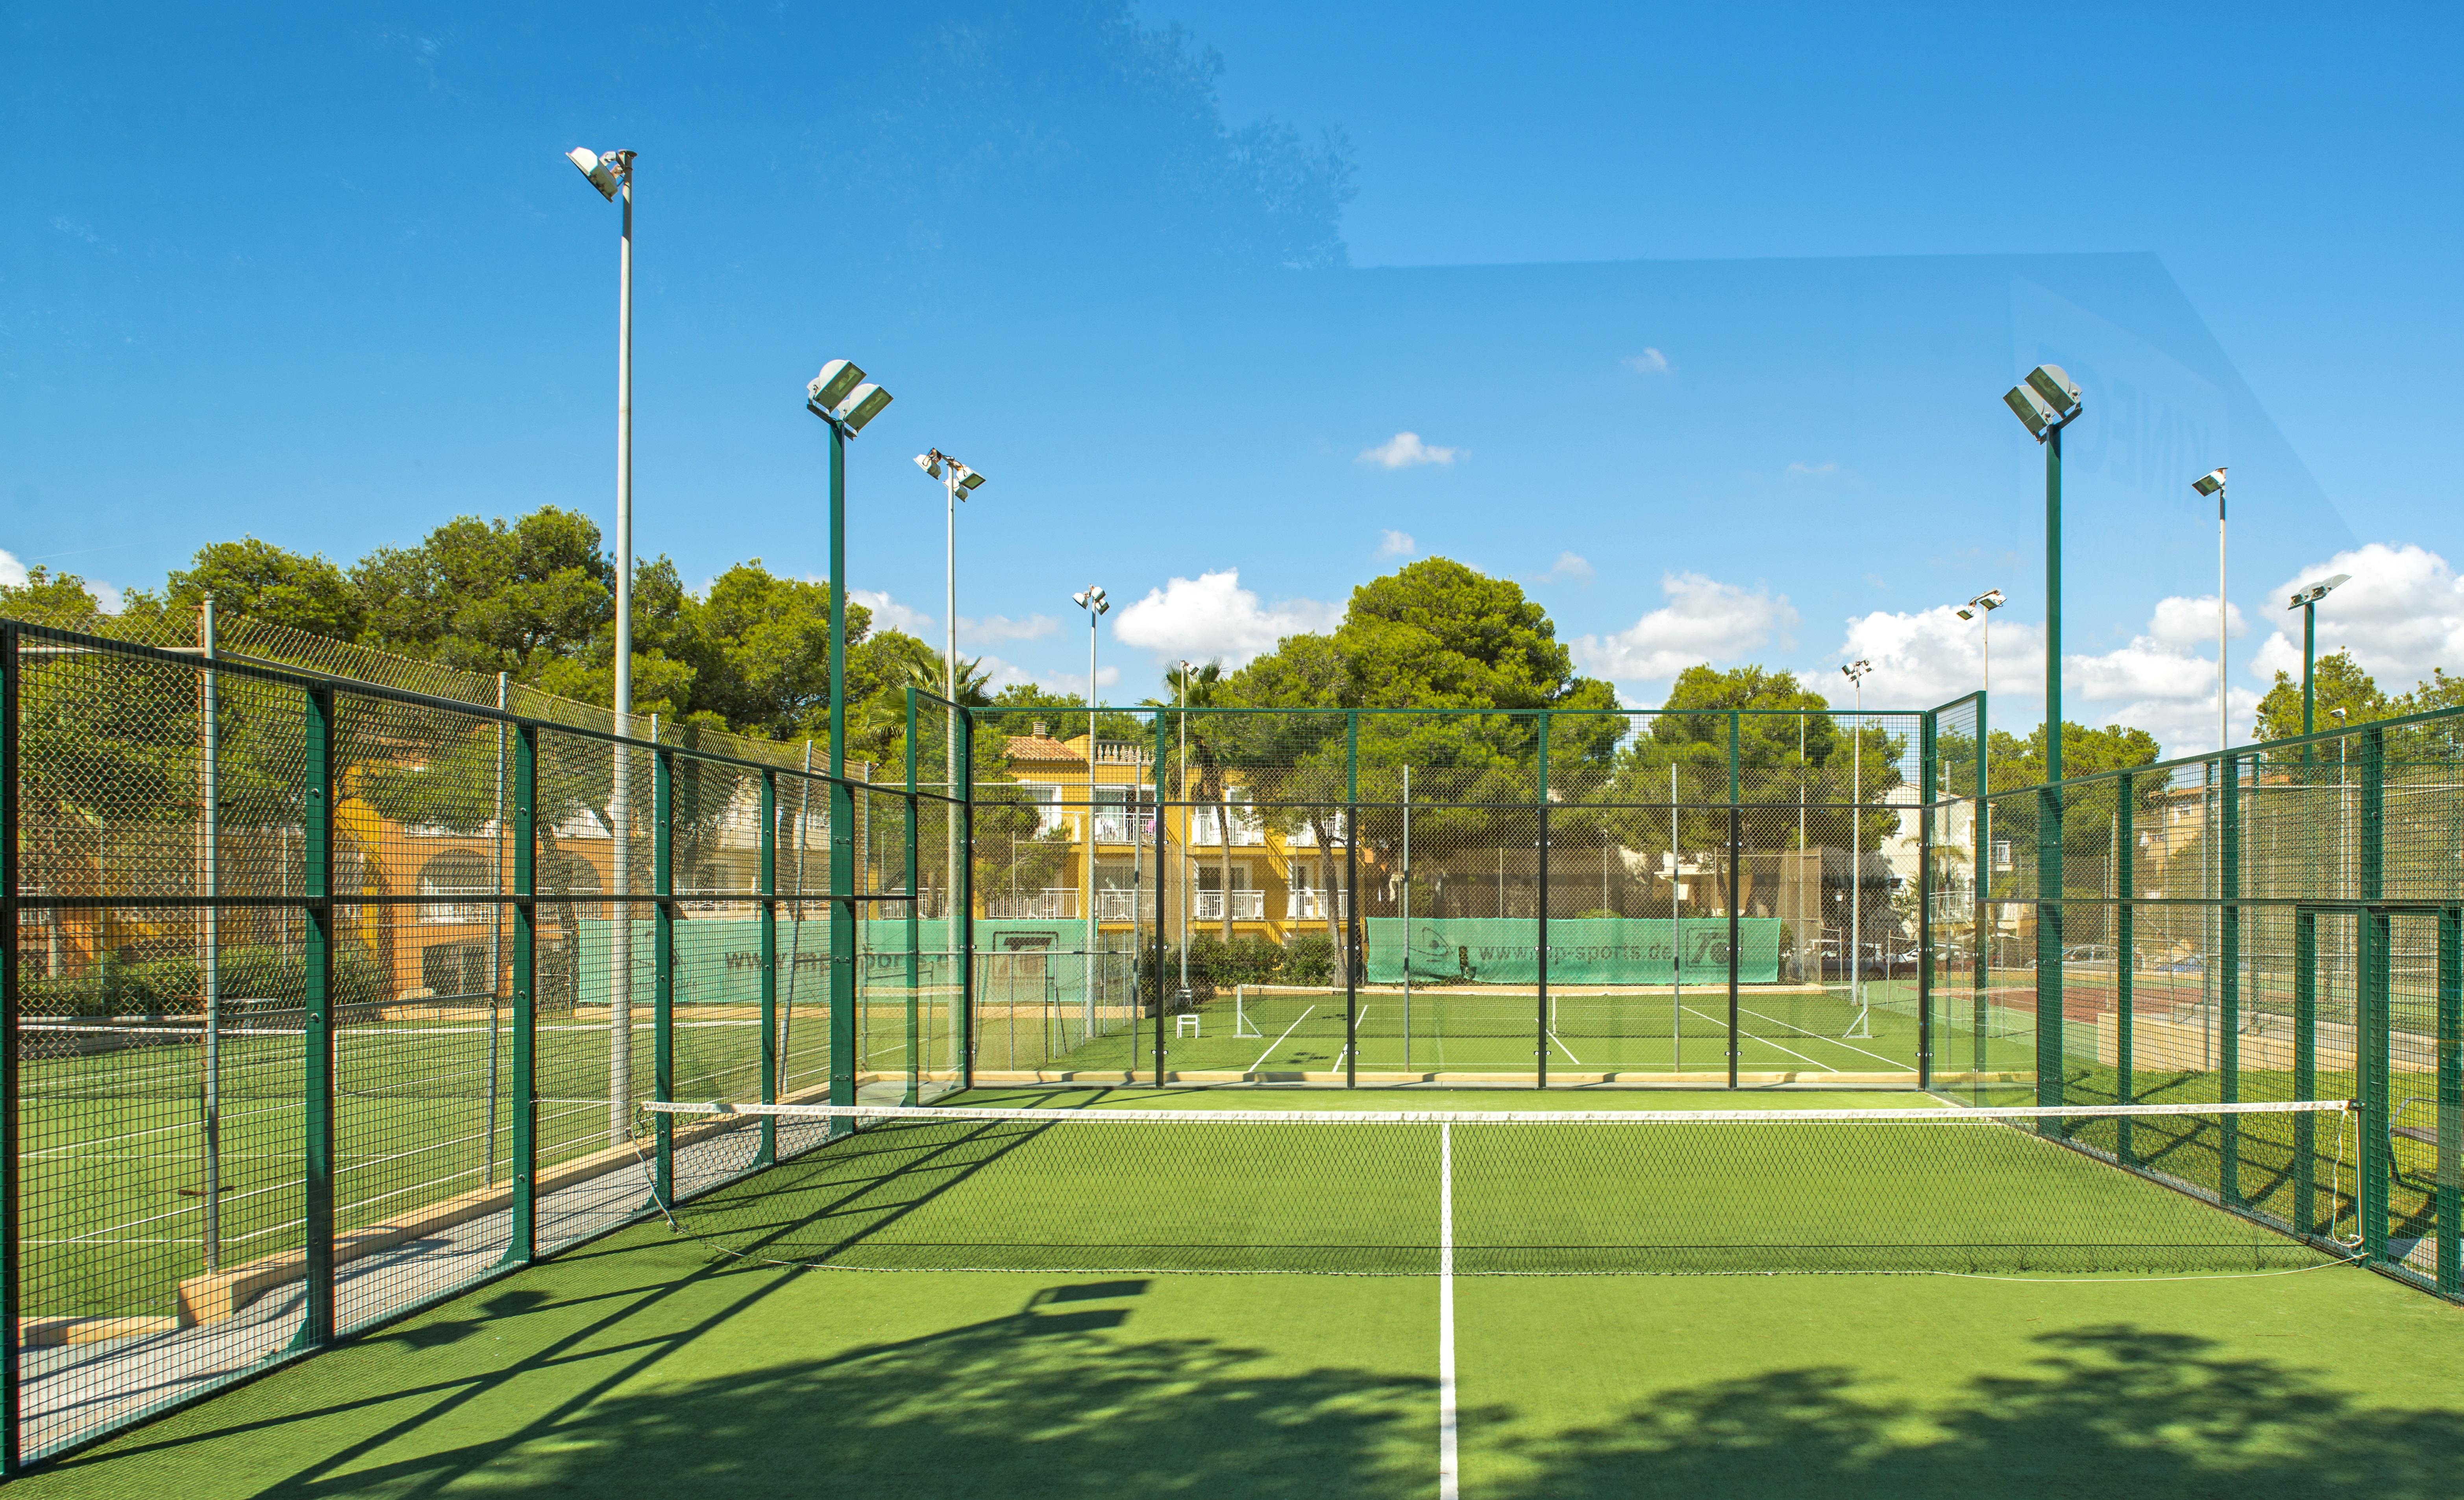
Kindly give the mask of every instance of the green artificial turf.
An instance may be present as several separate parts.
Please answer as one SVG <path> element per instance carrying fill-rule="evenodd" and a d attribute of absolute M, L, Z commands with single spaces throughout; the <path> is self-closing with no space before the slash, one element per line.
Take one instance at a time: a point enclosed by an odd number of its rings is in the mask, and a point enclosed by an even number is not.
<path fill-rule="evenodd" d="M 1047 1496 L 1433 1496 L 1438 1491 L 1435 1278 L 797 1272 L 713 1264 L 653 1225 L 543 1266 L 28 1475 L 20 1490 L 37 1497 L 540 1495 L 862 1495 L 1033 1500 Z M 1463 1278 L 1456 1283 L 1465 1500 L 1822 1496 L 1824 1500 L 2314 1494 L 2416 1500 L 2451 1495 L 2464 1452 L 2464 1313 L 2350 1267 L 2268 1277 L 2162 1282 L 1855 1276 Z"/>

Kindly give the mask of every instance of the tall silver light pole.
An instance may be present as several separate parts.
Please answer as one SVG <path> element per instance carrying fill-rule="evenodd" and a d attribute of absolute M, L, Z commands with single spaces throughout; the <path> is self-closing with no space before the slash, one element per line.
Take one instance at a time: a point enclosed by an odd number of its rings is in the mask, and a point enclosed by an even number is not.
<path fill-rule="evenodd" d="M 1860 659 L 1840 668 L 1855 687 L 1856 717 L 1852 736 L 1852 793 L 1849 844 L 1852 929 L 1850 969 L 1851 1007 L 1861 1016 L 1861 906 L 1862 902 L 1861 858 L 1861 681 L 1871 671 L 1870 661 Z"/>
<path fill-rule="evenodd" d="M 915 457 L 915 463 L 927 475 L 944 482 L 946 508 L 945 564 L 945 625 L 944 697 L 953 707 L 945 709 L 945 786 L 954 800 L 958 789 L 959 732 L 957 702 L 957 621 L 956 601 L 955 532 L 956 505 L 986 483 L 983 476 L 935 447 Z M 958 821 L 954 801 L 945 809 L 946 860 L 944 875 L 945 952 L 957 952 L 959 947 L 956 924 L 966 917 L 952 906 L 959 883 Z M 955 1050 L 960 1045 L 957 1026 L 950 1028 L 953 1070 L 961 1065 Z"/>
<path fill-rule="evenodd" d="M 1963 620 L 1981 620 L 1983 669 L 1981 688 L 1990 693 L 1990 613 L 2007 603 L 2003 591 L 1992 589 L 1979 595 L 1955 611 L 1957 618 Z"/>
<path fill-rule="evenodd" d="M 2229 746 L 2227 652 L 2229 606 L 2227 602 L 2227 468 L 2220 467 L 2193 481 L 2193 489 L 2204 495 L 2213 494 L 2217 505 L 2218 530 L 2218 685 L 2217 711 L 2219 735 L 2217 749 L 2220 752 Z"/>
<path fill-rule="evenodd" d="M 1097 807 L 1096 803 L 1097 665 L 1097 621 L 1110 608 L 1105 592 L 1099 585 L 1073 594 L 1073 602 L 1086 611 L 1089 622 L 1089 732 L 1087 750 L 1088 798 L 1086 816 L 1085 881 L 1087 896 L 1087 911 L 1084 1014 L 1085 1038 L 1092 1038 L 1095 1016 L 1096 951 L 1099 930 L 1096 898 Z"/>
<path fill-rule="evenodd" d="M 617 453 L 616 579 L 612 695 L 613 728 L 620 736 L 630 733 L 631 695 L 631 419 L 632 197 L 636 154 L 629 150 L 596 153 L 578 147 L 566 156 L 605 199 L 621 202 Z M 620 1146 L 628 1140 L 630 1118 L 630 989 L 631 909 L 620 900 L 612 915 L 609 977 L 610 1083 L 608 1139 Z M 620 742 L 614 747 L 610 815 L 613 854 L 612 895 L 629 896 L 630 836 L 628 748 Z"/>

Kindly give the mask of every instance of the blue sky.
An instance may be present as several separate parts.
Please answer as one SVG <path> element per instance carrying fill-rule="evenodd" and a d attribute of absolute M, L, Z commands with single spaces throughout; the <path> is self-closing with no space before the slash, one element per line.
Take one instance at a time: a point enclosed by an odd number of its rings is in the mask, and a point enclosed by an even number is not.
<path fill-rule="evenodd" d="M 0 574 L 37 563 L 147 586 L 203 543 L 246 533 L 346 560 L 462 513 L 511 514 L 549 502 L 610 515 L 615 217 L 559 158 L 573 144 L 639 149 L 636 533 L 696 581 L 748 555 L 799 576 L 822 573 L 820 436 L 799 391 L 824 358 L 854 356 L 900 398 L 854 447 L 850 584 L 918 630 L 942 617 L 939 494 L 908 456 L 936 444 L 992 476 L 960 519 L 961 640 L 1013 676 L 1083 684 L 1087 632 L 1067 595 L 1100 581 L 1118 603 L 1101 641 L 1110 697 L 1144 697 L 1178 655 L 1242 655 L 1331 619 L 1352 586 L 1411 555 L 1445 554 L 1527 581 L 1591 668 L 1648 705 L 1685 661 L 1759 662 L 1819 673 L 1871 656 L 1867 702 L 1933 703 L 1975 683 L 1977 641 L 1941 607 L 1996 585 L 1996 721 L 2035 717 L 2043 594 L 2038 452 L 1997 398 L 2031 362 L 2060 359 L 2089 389 L 2072 442 L 2065 648 L 2073 716 L 2143 723 L 2182 751 L 2214 742 L 2214 521 L 2187 482 L 2215 463 L 2234 471 L 2233 733 L 2285 649 L 2280 586 L 2333 570 L 2357 576 L 2321 609 L 2321 632 L 2398 687 L 2464 653 L 2445 371 L 2464 313 L 2453 276 L 2458 129 L 2444 102 L 2458 21 L 2424 7 L 2337 16 L 2288 7 L 2077 8 L 2005 21 L 1971 8 L 1297 7 L 1179 2 L 1133 7 L 958 5 L 868 17 L 808 7 L 466 7 L 11 8 L 3 69 L 17 171 L 0 250 Z"/>

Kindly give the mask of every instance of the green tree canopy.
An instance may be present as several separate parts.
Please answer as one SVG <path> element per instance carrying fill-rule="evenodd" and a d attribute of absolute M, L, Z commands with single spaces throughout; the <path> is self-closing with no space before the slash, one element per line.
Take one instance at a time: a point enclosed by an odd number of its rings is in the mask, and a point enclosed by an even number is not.
<path fill-rule="evenodd" d="M 2344 724 L 2356 725 L 2415 709 L 2393 703 L 2345 649 L 2317 659 L 2314 670 L 2314 723 L 2319 731 L 2331 731 L 2339 726 L 2332 710 L 2343 707 L 2346 713 Z M 2279 669 L 2258 707 L 2257 735 L 2263 741 L 2301 735 L 2301 684 L 2296 677 Z"/>

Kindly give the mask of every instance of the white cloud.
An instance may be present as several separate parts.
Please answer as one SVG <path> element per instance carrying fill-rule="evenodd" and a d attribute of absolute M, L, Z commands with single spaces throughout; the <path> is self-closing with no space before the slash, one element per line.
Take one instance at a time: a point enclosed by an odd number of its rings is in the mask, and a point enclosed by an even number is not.
<path fill-rule="evenodd" d="M 894 629 L 930 640 L 935 618 L 895 600 L 886 591 L 849 589 L 848 598 L 871 611 L 876 627 Z M 824 581 L 817 576 L 807 581 Z"/>
<path fill-rule="evenodd" d="M 0 586 L 21 587 L 28 581 L 29 571 L 24 563 L 12 554 L 0 549 Z"/>
<path fill-rule="evenodd" d="M 1356 461 L 1395 469 L 1426 465 L 1451 465 L 1461 450 L 1457 448 L 1426 445 L 1417 433 L 1401 430 L 1386 443 L 1362 450 Z"/>
<path fill-rule="evenodd" d="M 1087 689 L 1087 677 L 1074 673 L 1062 672 L 1045 674 L 1040 678 L 1029 678 L 1024 673 L 1018 676 L 1017 681 L 1037 681 L 1042 685 L 1055 692 L 1079 695 L 1083 702 Z M 1116 686 L 1121 679 L 1120 669 L 1115 665 L 1099 665 L 1097 676 L 1098 684 L 1105 688 Z M 1058 728 L 1055 732 L 1065 737 L 1070 732 L 1067 728 Z M 1079 728 L 1083 733 L 1083 723 Z"/>
<path fill-rule="evenodd" d="M 1377 553 L 1379 556 L 1410 556 L 1417 553 L 1417 541 L 1410 533 L 1396 530 L 1383 530 Z"/>
<path fill-rule="evenodd" d="M 1671 373 L 1672 365 L 1663 353 L 1656 347 L 1646 347 L 1640 355 L 1624 358 L 1618 362 L 1639 374 L 1655 375 Z"/>
<path fill-rule="evenodd" d="M 1041 639 L 1057 633 L 1061 622 L 1055 618 L 1038 613 L 1020 620 L 999 615 L 979 619 L 961 616 L 957 619 L 962 647 L 980 641 L 1022 641 Z"/>
<path fill-rule="evenodd" d="M 1839 466 L 1835 462 L 1827 462 L 1817 465 L 1811 465 L 1800 461 L 1789 463 L 1786 472 L 1793 475 L 1807 476 L 1821 476 L 1835 473 Z"/>
<path fill-rule="evenodd" d="M 1195 580 L 1177 576 L 1121 611 L 1113 635 L 1124 643 L 1148 650 L 1161 660 L 1221 658 L 1235 667 L 1270 649 L 1287 635 L 1331 630 L 1342 620 L 1343 606 L 1298 598 L 1265 606 L 1255 592 L 1240 587 L 1237 568 L 1205 573 Z"/>
<path fill-rule="evenodd" d="M 997 692 L 1002 688 L 1023 684 L 1037 683 L 1037 675 L 1000 657 L 987 654 L 976 659 L 977 666 L 985 676 L 987 685 L 990 690 Z"/>
<path fill-rule="evenodd" d="M 2217 620 L 2217 598 L 2213 596 L 2192 598 L 2176 596 L 2160 600 L 2147 626 L 2147 635 L 2167 645 L 2185 648 L 2208 643 L 2215 640 Z M 2237 605 L 2226 606 L 2227 631 L 2230 638 L 2238 638 L 2247 633 L 2248 625 Z"/>
<path fill-rule="evenodd" d="M 86 589 L 95 598 L 102 613 L 115 616 L 122 612 L 125 602 L 123 592 L 117 586 L 101 579 L 84 579 Z"/>
<path fill-rule="evenodd" d="M 2408 690 L 2438 665 L 2453 669 L 2464 658 L 2464 581 L 2443 556 L 2418 546 L 2374 543 L 2340 554 L 2280 583 L 2272 596 L 2279 602 L 2296 588 L 2339 572 L 2352 576 L 2317 605 L 2317 648 L 2322 656 L 2343 648 L 2390 693 Z M 2264 683 L 2278 669 L 2298 678 L 2300 666 L 2299 615 L 2289 611 L 2280 616 L 2281 624 L 2253 656 L 2249 668 Z"/>
<path fill-rule="evenodd" d="M 1798 623 L 1799 616 L 1785 596 L 1772 596 L 1765 585 L 1749 590 L 1689 572 L 1665 574 L 1661 584 L 1668 604 L 1643 615 L 1635 625 L 1607 637 L 1584 636 L 1573 643 L 1575 653 L 1589 670 L 1621 682 L 1661 682 L 1698 663 L 1734 658 L 1782 638 Z"/>
<path fill-rule="evenodd" d="M 1878 612 L 1851 619 L 1838 655 L 1841 663 L 1866 659 L 1874 668 L 1865 681 L 1865 702 L 1899 707 L 1942 704 L 1984 685 L 1988 643 L 1978 622 L 1961 621 L 1950 605 L 1912 613 Z M 2038 628 L 2013 621 L 1996 624 L 1990 641 L 1995 703 L 2004 702 L 2011 685 L 2042 682 L 2043 641 Z M 1827 667 L 1815 671 L 1812 685 L 1837 705 L 1854 696 L 1845 680 Z"/>
<path fill-rule="evenodd" d="M 1550 569 L 1532 581 L 1543 583 L 1564 581 L 1590 582 L 1596 576 L 1595 568 L 1582 556 L 1570 551 L 1560 553 Z"/>

